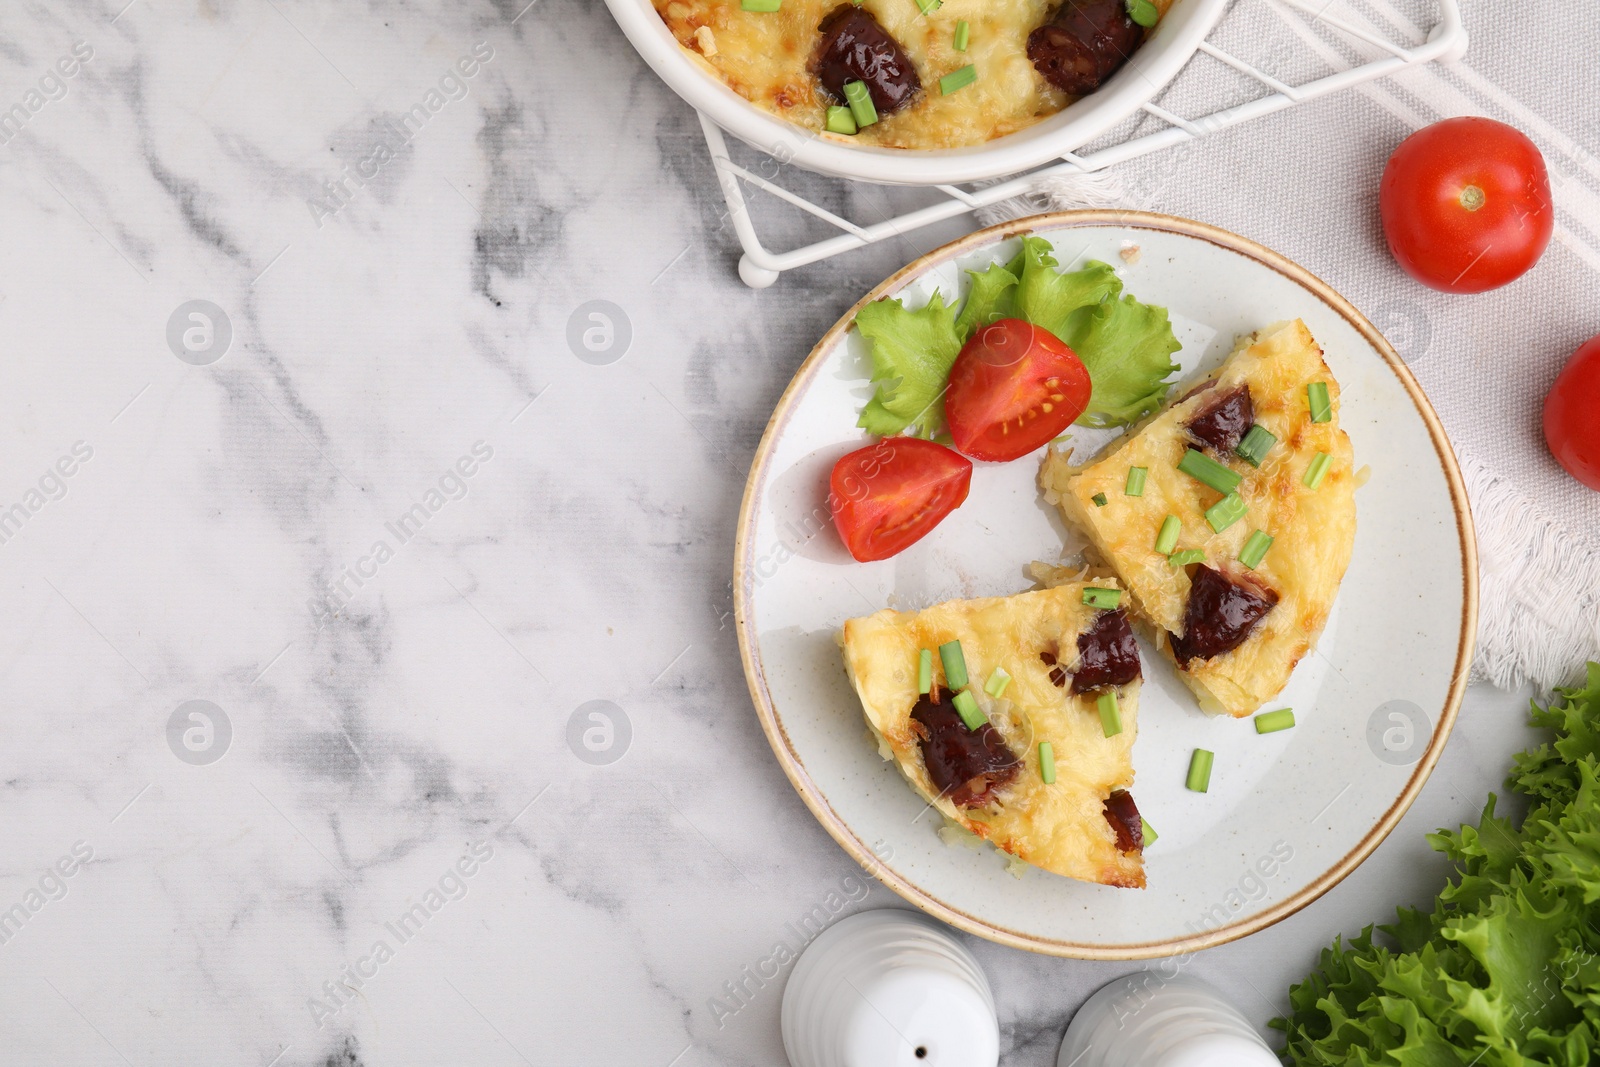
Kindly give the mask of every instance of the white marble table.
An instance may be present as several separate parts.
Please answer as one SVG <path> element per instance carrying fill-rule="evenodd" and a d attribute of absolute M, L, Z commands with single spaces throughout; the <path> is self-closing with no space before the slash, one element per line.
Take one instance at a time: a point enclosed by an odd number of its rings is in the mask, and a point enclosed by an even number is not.
<path fill-rule="evenodd" d="M 242 1065 L 781 1064 L 778 979 L 713 1008 L 815 905 L 898 906 L 822 833 L 783 779 L 752 714 L 732 637 L 728 580 L 742 476 L 773 402 L 814 339 L 860 292 L 940 236 L 930 234 L 796 273 L 764 293 L 742 288 L 693 115 L 640 64 L 597 0 L 523 1 L 73 0 L 0 13 L 0 59 L 1 135 L 0 413 L 0 717 L 0 981 L 0 1064 Z M 1194 962 L 1264 1022 L 1330 938 L 1433 894 L 1442 871 L 1422 832 L 1474 815 L 1524 737 L 1521 696 L 1476 688 L 1436 776 L 1401 828 L 1355 876 L 1291 921 Z M 1035 957 L 968 938 L 996 986 L 1007 1064 L 1051 1064 L 1066 1019 L 1089 990 L 1132 967 Z M 623 308 L 632 337 L 614 362 L 579 359 L 567 336 L 578 308 L 599 299 Z M 599 764 L 568 737 L 575 709 L 597 699 L 623 709 L 632 732 Z M 1315 233 L 1283 251 L 1319 269 Z M 1210 220 L 1251 232 L 1246 215 Z"/>

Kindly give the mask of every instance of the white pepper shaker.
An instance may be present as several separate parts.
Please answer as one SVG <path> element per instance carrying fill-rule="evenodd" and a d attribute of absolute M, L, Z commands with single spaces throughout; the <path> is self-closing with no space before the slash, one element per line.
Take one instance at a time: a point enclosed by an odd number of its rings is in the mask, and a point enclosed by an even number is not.
<path fill-rule="evenodd" d="M 796 963 L 783 993 L 782 1036 L 791 1067 L 995 1067 L 998 1061 L 999 1033 L 994 1003 L 986 978 L 972 954 L 937 922 L 919 913 L 896 909 L 861 912 L 838 921 L 815 939 Z"/>
<path fill-rule="evenodd" d="M 1101 988 L 1084 1003 L 1068 1027 L 1057 1059 L 1057 1067 L 1279 1067 L 1279 1059 L 1241 1013 L 1210 984 L 1182 973 L 1168 977 L 1156 970 L 1122 977 Z"/>

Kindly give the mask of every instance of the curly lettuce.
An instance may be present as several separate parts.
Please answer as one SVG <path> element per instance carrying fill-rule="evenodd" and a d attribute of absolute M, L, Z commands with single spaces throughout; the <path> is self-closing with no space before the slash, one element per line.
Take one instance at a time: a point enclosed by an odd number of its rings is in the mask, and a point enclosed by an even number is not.
<path fill-rule="evenodd" d="M 1161 408 L 1171 384 L 1163 379 L 1180 368 L 1169 357 L 1179 349 L 1165 308 L 1141 303 L 1130 296 L 1108 296 L 1085 313 L 1068 343 L 1085 363 L 1094 386 L 1090 402 L 1078 424 L 1103 427 L 1132 423 Z"/>
<path fill-rule="evenodd" d="M 1054 334 L 1076 350 L 1073 339 L 1080 334 L 1086 317 L 1093 309 L 1120 295 L 1123 287 L 1113 268 L 1103 262 L 1091 260 L 1078 270 L 1064 273 L 1058 271 L 1051 244 L 1042 238 L 1028 237 L 1023 239 L 1019 277 L 1015 297 L 1019 317 Z M 1083 353 L 1079 354 L 1088 367 L 1088 360 Z"/>
<path fill-rule="evenodd" d="M 1520 825 L 1496 815 L 1496 798 L 1491 795 L 1478 825 L 1428 835 L 1430 843 L 1458 867 L 1430 912 L 1400 908 L 1395 925 L 1373 928 L 1323 951 L 1317 971 L 1290 991 L 1290 1015 L 1271 1024 L 1288 1036 L 1283 1058 L 1292 1065 L 1392 1064 L 1407 1067 L 1522 1067 L 1535 1064 L 1583 1067 L 1600 1062 L 1600 664 L 1590 663 L 1585 686 L 1559 690 L 1548 707 L 1532 706 L 1532 722 L 1555 732 L 1554 740 L 1518 756 L 1507 784 L 1531 802 Z"/>
<path fill-rule="evenodd" d="M 971 279 L 968 293 L 956 322 L 957 329 L 963 343 L 979 328 L 1016 315 L 1014 293 L 1018 280 L 1018 270 L 996 264 L 983 271 L 967 271 Z"/>
<path fill-rule="evenodd" d="M 854 324 L 869 346 L 876 392 L 863 411 L 857 424 L 872 434 L 889 437 L 915 426 L 918 435 L 930 439 L 943 428 L 943 396 L 951 367 L 965 339 L 957 333 L 955 311 L 946 305 L 937 290 L 923 308 L 914 311 L 906 309 L 900 300 L 883 299 L 866 306 L 858 313 Z"/>
<path fill-rule="evenodd" d="M 857 424 L 872 433 L 888 437 L 908 430 L 930 439 L 943 429 L 943 394 L 950 368 L 962 345 L 981 327 L 1004 318 L 1018 317 L 1052 332 L 1076 352 L 1090 374 L 1093 389 L 1090 404 L 1078 423 L 1094 427 L 1132 423 L 1160 407 L 1170 386 L 1169 377 L 1180 368 L 1170 358 L 1181 347 L 1174 336 L 1166 310 L 1124 294 L 1122 283 L 1110 265 L 1093 260 L 1077 271 L 1059 272 L 1050 241 L 1030 235 L 1010 263 L 970 272 L 968 292 L 957 315 L 937 292 L 923 309 L 908 311 L 900 300 L 884 299 L 867 306 L 857 315 L 856 326 L 868 344 L 876 389 Z"/>

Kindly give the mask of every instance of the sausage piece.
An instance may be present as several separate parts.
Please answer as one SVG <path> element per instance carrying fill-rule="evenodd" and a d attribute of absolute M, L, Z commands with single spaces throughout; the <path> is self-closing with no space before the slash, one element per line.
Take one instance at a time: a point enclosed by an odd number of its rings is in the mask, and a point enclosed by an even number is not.
<path fill-rule="evenodd" d="M 922 85 L 914 64 L 898 42 L 887 32 L 869 11 L 845 2 L 825 17 L 819 27 L 821 36 L 813 61 L 813 70 L 825 90 L 840 102 L 845 102 L 844 85 L 850 81 L 864 81 L 878 115 L 886 115 L 905 107 L 921 89 Z"/>
<path fill-rule="evenodd" d="M 1185 428 L 1190 437 L 1203 446 L 1222 456 L 1231 454 L 1254 423 L 1253 401 L 1247 384 L 1242 384 L 1234 389 L 1213 399 L 1189 421 Z"/>
<path fill-rule="evenodd" d="M 1128 16 L 1125 0 L 1066 0 L 1048 22 L 1032 31 L 1027 41 L 1027 54 L 1041 75 L 1054 86 L 1071 95 L 1080 96 L 1093 92 L 1124 64 L 1143 40 L 1144 30 Z"/>
<path fill-rule="evenodd" d="M 1143 821 L 1131 795 L 1126 790 L 1113 790 L 1103 805 L 1104 815 L 1116 835 L 1116 845 L 1120 852 L 1143 852 Z"/>
<path fill-rule="evenodd" d="M 1192 658 L 1209 659 L 1232 650 L 1244 642 L 1280 598 L 1273 590 L 1244 575 L 1231 576 L 1199 563 L 1193 573 L 1190 592 L 1184 615 L 1184 631 L 1182 635 L 1170 634 L 1170 643 L 1179 666 L 1186 669 Z"/>
<path fill-rule="evenodd" d="M 936 701 L 927 694 L 921 697 L 912 711 L 912 730 L 919 736 L 919 744 L 930 779 L 940 795 L 949 797 L 958 807 L 973 808 L 985 806 L 993 800 L 998 790 L 1013 781 L 1022 765 L 993 724 L 985 723 L 976 731 L 970 730 L 955 709 L 951 695 L 947 691 L 945 699 Z"/>
<path fill-rule="evenodd" d="M 1141 663 L 1138 648 L 1124 609 L 1100 612 L 1091 627 L 1079 635 L 1077 646 L 1079 655 L 1078 664 L 1073 676 L 1071 691 L 1074 695 L 1107 686 L 1125 685 L 1141 676 Z"/>

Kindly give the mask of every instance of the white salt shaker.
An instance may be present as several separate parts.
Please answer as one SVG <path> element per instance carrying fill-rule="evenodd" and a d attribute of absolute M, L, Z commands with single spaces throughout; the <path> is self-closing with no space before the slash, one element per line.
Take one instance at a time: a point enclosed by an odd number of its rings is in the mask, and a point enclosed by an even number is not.
<path fill-rule="evenodd" d="M 1069 1025 L 1058 1056 L 1057 1067 L 1279 1067 L 1279 1060 L 1248 1021 L 1208 983 L 1186 975 L 1165 976 L 1154 970 L 1123 977 L 1101 988 L 1084 1003 Z"/>
<path fill-rule="evenodd" d="M 935 921 L 917 912 L 889 909 L 857 913 L 839 921 L 819 935 L 799 958 L 783 992 L 782 1037 L 792 1067 L 995 1067 L 998 1061 L 999 1031 L 993 998 L 987 980 L 973 955 Z"/>

